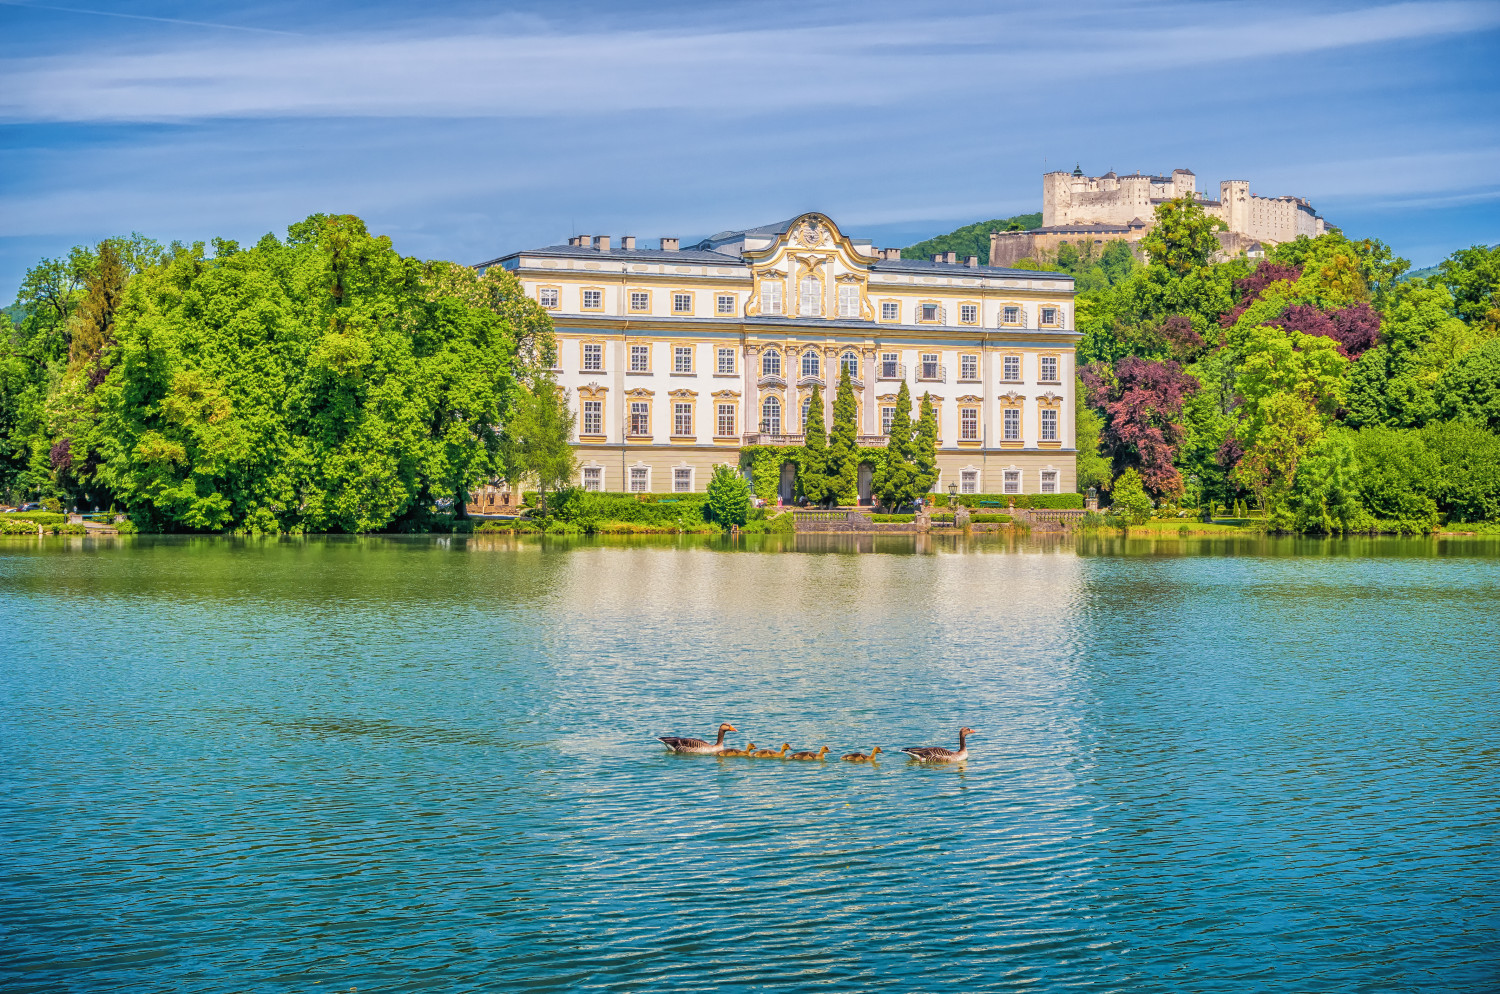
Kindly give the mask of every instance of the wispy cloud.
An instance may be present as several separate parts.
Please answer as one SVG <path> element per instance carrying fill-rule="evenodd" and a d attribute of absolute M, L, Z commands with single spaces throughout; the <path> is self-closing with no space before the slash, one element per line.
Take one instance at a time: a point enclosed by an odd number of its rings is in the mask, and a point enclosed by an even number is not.
<path fill-rule="evenodd" d="M 1437 3 L 1404 3 L 1320 13 L 1267 4 L 1182 5 L 979 13 L 763 28 L 575 31 L 507 17 L 473 24 L 461 32 L 339 35 L 305 39 L 247 38 L 236 44 L 200 40 L 161 44 L 147 52 L 100 52 L 11 59 L 0 70 L 0 119 L 15 121 L 169 121 L 229 117 L 516 117 L 547 114 L 599 114 L 631 110 L 692 110 L 744 114 L 779 108 L 900 105 L 950 92 L 956 80 L 1149 73 L 1199 65 L 1265 60 L 1377 43 L 1488 30 L 1500 26 L 1500 4 L 1459 0 Z"/>

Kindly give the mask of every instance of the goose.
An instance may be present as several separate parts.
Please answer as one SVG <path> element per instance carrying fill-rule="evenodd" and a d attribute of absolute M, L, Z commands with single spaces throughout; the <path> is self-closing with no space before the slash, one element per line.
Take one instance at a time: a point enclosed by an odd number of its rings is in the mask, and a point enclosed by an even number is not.
<path fill-rule="evenodd" d="M 756 748 L 755 743 L 747 741 L 746 746 L 742 749 L 725 748 L 718 755 L 729 757 L 742 757 L 749 756 Z"/>
<path fill-rule="evenodd" d="M 719 726 L 716 742 L 710 743 L 702 739 L 678 737 L 659 737 L 658 740 L 667 746 L 671 752 L 689 754 L 718 754 L 724 752 L 724 738 L 727 731 L 739 731 L 733 725 L 726 722 Z"/>
<path fill-rule="evenodd" d="M 900 751 L 922 762 L 962 762 L 968 758 L 968 752 L 966 744 L 966 735 L 976 731 L 966 726 L 959 730 L 959 749 L 955 751 L 940 747 L 914 747 L 904 748 Z"/>
<path fill-rule="evenodd" d="M 790 759 L 804 761 L 822 761 L 824 757 L 829 751 L 829 747 L 825 745 L 818 752 L 806 751 L 796 752 L 791 754 Z"/>
<path fill-rule="evenodd" d="M 750 753 L 751 756 L 757 758 L 771 758 L 784 759 L 786 753 L 790 748 L 790 744 L 784 743 L 779 751 L 768 749 L 761 749 Z"/>
<path fill-rule="evenodd" d="M 875 746 L 870 754 L 866 754 L 858 752 L 842 755 L 841 760 L 851 762 L 875 762 L 875 756 L 882 752 L 881 747 Z"/>

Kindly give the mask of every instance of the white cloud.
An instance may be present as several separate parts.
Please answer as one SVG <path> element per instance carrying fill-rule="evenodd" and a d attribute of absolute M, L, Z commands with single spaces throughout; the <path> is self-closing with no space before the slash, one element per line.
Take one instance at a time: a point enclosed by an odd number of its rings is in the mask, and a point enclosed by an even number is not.
<path fill-rule="evenodd" d="M 9 59 L 0 70 L 0 119 L 15 121 L 174 121 L 223 117 L 348 116 L 509 117 L 545 114 L 599 114 L 632 110 L 689 109 L 736 114 L 837 105 L 889 106 L 936 98 L 975 98 L 955 87 L 955 80 L 995 80 L 994 100 L 1004 100 L 1005 81 L 1167 72 L 1208 64 L 1244 63 L 1349 47 L 1486 30 L 1500 26 L 1500 4 L 1458 0 L 1436 3 L 1402 3 L 1318 13 L 1298 7 L 1258 3 L 1045 9 L 842 23 L 796 24 L 768 28 L 578 32 L 512 19 L 476 23 L 463 31 L 420 35 L 376 34 L 162 44 L 151 52 L 101 52 Z"/>

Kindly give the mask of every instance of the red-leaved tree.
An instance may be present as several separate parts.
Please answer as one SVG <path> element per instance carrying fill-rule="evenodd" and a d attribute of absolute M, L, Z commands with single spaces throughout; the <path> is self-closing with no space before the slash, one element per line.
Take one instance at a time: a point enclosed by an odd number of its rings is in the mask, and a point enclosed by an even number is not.
<path fill-rule="evenodd" d="M 1239 318 L 1259 297 L 1264 290 L 1274 282 L 1283 281 L 1293 282 L 1301 277 L 1302 267 L 1263 262 L 1247 276 L 1233 281 L 1238 303 L 1230 312 L 1220 316 L 1220 322 L 1226 328 L 1231 327 Z"/>
<path fill-rule="evenodd" d="M 1297 304 L 1288 306 L 1280 316 L 1266 323 L 1312 335 L 1318 335 L 1332 339 L 1337 343 L 1340 353 L 1351 359 L 1356 359 L 1377 342 L 1380 328 L 1380 316 L 1369 304 L 1360 303 L 1328 314 L 1310 305 Z"/>
<path fill-rule="evenodd" d="M 1182 413 L 1185 400 L 1199 391 L 1199 380 L 1184 372 L 1176 360 L 1158 362 L 1127 355 L 1116 363 L 1113 371 L 1095 362 L 1080 369 L 1090 405 L 1103 408 L 1107 421 L 1100 440 L 1110 449 L 1115 475 L 1131 467 L 1137 468 L 1147 489 L 1159 498 L 1175 499 L 1183 493 L 1183 482 L 1173 460 L 1183 435 Z"/>

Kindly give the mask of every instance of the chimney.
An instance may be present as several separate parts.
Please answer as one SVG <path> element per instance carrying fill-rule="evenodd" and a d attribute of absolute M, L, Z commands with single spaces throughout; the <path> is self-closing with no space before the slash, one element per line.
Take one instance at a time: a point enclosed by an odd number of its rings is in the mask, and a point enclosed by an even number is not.
<path fill-rule="evenodd" d="M 674 252 L 679 250 L 679 239 L 675 237 L 661 237 L 661 251 Z"/>
<path fill-rule="evenodd" d="M 979 260 L 978 256 L 968 256 L 965 263 L 968 268 L 977 268 L 979 264 Z"/>
<path fill-rule="evenodd" d="M 957 252 L 951 251 L 946 253 L 943 261 L 947 264 L 953 265 L 957 264 Z"/>
<path fill-rule="evenodd" d="M 606 252 L 610 250 L 611 237 L 607 235 L 601 235 L 599 236 L 594 236 L 593 242 L 593 246 L 597 251 Z"/>
<path fill-rule="evenodd" d="M 571 246 L 577 246 L 583 243 L 584 236 L 575 235 L 569 237 L 567 245 Z"/>
<path fill-rule="evenodd" d="M 933 253 L 930 260 L 934 263 L 942 263 L 945 261 L 945 257 L 943 253 Z"/>
<path fill-rule="evenodd" d="M 621 237 L 621 249 L 624 251 L 635 251 L 636 247 L 636 237 L 627 235 Z"/>
<path fill-rule="evenodd" d="M 882 258 L 887 261 L 900 261 L 901 257 L 901 249 L 897 248 L 887 248 L 882 250 Z"/>

